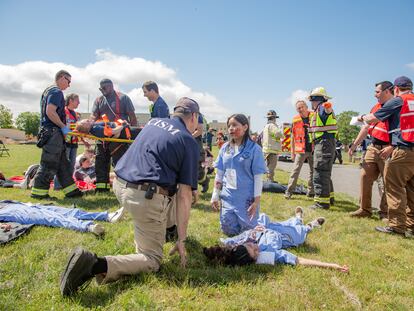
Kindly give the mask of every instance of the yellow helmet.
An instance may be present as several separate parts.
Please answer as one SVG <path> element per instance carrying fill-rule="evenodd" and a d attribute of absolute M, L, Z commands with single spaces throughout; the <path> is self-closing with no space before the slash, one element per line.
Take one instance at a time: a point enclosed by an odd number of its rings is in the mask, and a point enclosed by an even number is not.
<path fill-rule="evenodd" d="M 314 96 L 321 96 L 325 98 L 327 100 L 333 98 L 328 96 L 326 91 L 324 87 L 318 87 L 313 89 L 308 97 L 308 99 L 309 99 Z"/>

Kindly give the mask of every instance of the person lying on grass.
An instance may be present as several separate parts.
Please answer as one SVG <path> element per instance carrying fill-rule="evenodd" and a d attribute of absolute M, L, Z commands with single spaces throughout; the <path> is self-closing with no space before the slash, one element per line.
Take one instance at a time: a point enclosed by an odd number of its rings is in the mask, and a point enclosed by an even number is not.
<path fill-rule="evenodd" d="M 302 221 L 303 211 L 301 207 L 296 207 L 296 216 L 282 222 L 269 222 L 268 217 L 262 214 L 265 219 L 261 219 L 260 224 L 253 229 L 245 231 L 239 235 L 229 238 L 221 239 L 223 246 L 216 246 L 202 249 L 204 253 L 209 260 L 225 265 L 236 266 L 241 266 L 255 263 L 258 264 L 269 264 L 273 265 L 279 263 L 294 265 L 303 265 L 334 269 L 345 273 L 349 272 L 348 266 L 334 263 L 329 263 L 316 260 L 299 257 L 283 249 L 300 245 L 305 242 L 307 234 L 315 228 L 321 226 L 326 220 L 321 217 L 316 219 L 305 226 Z"/>
<path fill-rule="evenodd" d="M 78 122 L 74 130 L 80 133 L 89 134 L 101 138 L 111 137 L 112 138 L 130 139 L 134 140 L 141 130 L 141 128 L 137 127 L 130 126 L 126 121 L 120 122 L 96 122 L 90 119 L 85 119 Z"/>
<path fill-rule="evenodd" d="M 123 213 L 123 208 L 111 213 L 105 212 L 89 212 L 76 208 L 67 208 L 59 206 L 26 203 L 10 200 L 0 200 L 0 222 L 15 222 L 21 224 L 30 224 L 54 227 L 59 227 L 82 232 L 90 232 L 98 236 L 104 235 L 104 228 L 102 225 L 93 223 L 95 220 L 102 221 L 107 221 L 113 223 L 119 221 Z"/>

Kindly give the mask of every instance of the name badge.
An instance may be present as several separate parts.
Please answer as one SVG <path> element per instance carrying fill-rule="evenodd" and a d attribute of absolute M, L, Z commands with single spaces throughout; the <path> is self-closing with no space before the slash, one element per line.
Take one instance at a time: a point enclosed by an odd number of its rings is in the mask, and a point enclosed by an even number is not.
<path fill-rule="evenodd" d="M 227 169 L 225 174 L 226 178 L 226 187 L 230 189 L 237 189 L 237 179 L 236 170 L 234 169 Z"/>
<path fill-rule="evenodd" d="M 414 111 L 414 100 L 409 100 L 407 101 L 408 105 L 409 111 Z"/>
<path fill-rule="evenodd" d="M 258 257 L 256 261 L 256 264 L 260 264 L 273 265 L 275 264 L 275 253 L 273 252 L 260 252 Z"/>

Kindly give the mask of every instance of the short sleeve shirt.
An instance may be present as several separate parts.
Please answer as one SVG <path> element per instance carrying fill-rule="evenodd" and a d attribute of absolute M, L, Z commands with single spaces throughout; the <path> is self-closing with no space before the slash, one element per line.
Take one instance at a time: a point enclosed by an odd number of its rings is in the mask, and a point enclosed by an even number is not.
<path fill-rule="evenodd" d="M 56 112 L 63 123 L 66 124 L 65 103 L 63 92 L 57 87 L 51 87 L 46 93 L 42 99 L 42 105 L 52 105 L 56 106 Z M 46 109 L 44 109 L 44 113 L 42 113 L 42 116 L 41 125 L 45 127 L 56 127 L 57 125 L 52 122 L 46 114 Z"/>
<path fill-rule="evenodd" d="M 391 144 L 394 146 L 399 146 L 414 147 L 414 143 L 404 142 L 406 141 L 402 140 L 400 129 L 400 114 L 401 108 L 403 104 L 403 101 L 401 97 L 395 97 L 386 102 L 382 107 L 373 114 L 378 120 L 383 121 L 388 120 L 389 126 L 389 130 L 391 133 Z"/>
<path fill-rule="evenodd" d="M 119 161 L 114 169 L 117 176 L 127 181 L 132 183 L 153 182 L 162 187 L 166 188 L 172 193 L 176 192 L 177 184 L 183 184 L 191 186 L 193 190 L 197 189 L 199 151 L 198 144 L 187 129 L 183 121 L 177 117 L 170 118 L 155 118 L 150 120 L 143 129 L 127 151 Z"/>
<path fill-rule="evenodd" d="M 117 111 L 116 106 L 116 96 L 114 92 L 112 95 L 106 96 L 102 96 L 98 97 L 95 101 L 92 109 L 92 113 L 97 119 L 101 119 L 104 114 L 108 117 L 109 121 L 113 122 L 120 118 L 129 122 L 131 121 L 129 118 L 129 113 L 134 112 L 135 109 L 131 100 L 127 95 L 118 92 L 119 100 L 120 100 L 119 111 Z M 118 118 L 115 114 L 119 114 Z"/>

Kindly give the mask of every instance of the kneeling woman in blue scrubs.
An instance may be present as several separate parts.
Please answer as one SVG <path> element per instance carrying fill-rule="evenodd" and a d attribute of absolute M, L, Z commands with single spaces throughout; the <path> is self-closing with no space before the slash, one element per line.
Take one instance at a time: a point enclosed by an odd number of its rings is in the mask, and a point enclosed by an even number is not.
<path fill-rule="evenodd" d="M 221 203 L 220 216 L 220 222 L 223 233 L 230 236 L 236 235 L 246 230 L 254 228 L 257 224 L 260 205 L 260 198 L 262 190 L 262 176 L 267 170 L 262 151 L 259 145 L 252 141 L 249 134 L 249 123 L 247 117 L 242 114 L 234 114 L 228 118 L 227 123 L 228 130 L 231 140 L 221 148 L 215 164 L 216 169 L 217 169 L 214 188 L 211 202 L 213 209 L 218 210 Z"/>
<path fill-rule="evenodd" d="M 349 272 L 348 266 L 334 263 L 328 263 L 310 259 L 299 257 L 283 249 L 300 245 L 304 243 L 307 235 L 313 228 L 321 226 L 324 222 L 324 218 L 319 218 L 304 226 L 301 217 L 303 211 L 297 210 L 296 217 L 291 218 L 283 222 L 270 222 L 266 215 L 258 221 L 264 223 L 254 229 L 248 230 L 237 236 L 220 240 L 224 246 L 216 246 L 202 249 L 204 253 L 210 260 L 224 265 L 239 266 L 256 263 L 257 264 L 268 264 L 273 265 L 277 263 L 296 265 L 303 265 L 327 268 L 331 268 L 343 272 Z"/>

